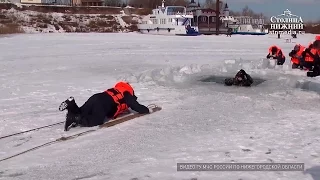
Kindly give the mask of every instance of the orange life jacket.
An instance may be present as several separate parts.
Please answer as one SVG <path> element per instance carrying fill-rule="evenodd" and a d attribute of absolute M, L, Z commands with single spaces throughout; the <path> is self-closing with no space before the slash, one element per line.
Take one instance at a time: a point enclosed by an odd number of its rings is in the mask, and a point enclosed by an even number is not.
<path fill-rule="evenodd" d="M 313 57 L 308 54 L 310 53 L 306 53 L 305 61 L 308 62 L 313 62 L 314 60 L 314 58 Z M 318 52 L 315 48 L 311 48 L 310 50 L 311 54 L 316 55 L 318 54 Z"/>
<path fill-rule="evenodd" d="M 118 115 L 129 109 L 128 105 L 123 101 L 124 96 L 124 92 L 128 92 L 132 95 L 134 95 L 134 93 L 133 89 L 129 83 L 125 82 L 120 82 L 116 84 L 114 88 L 109 89 L 105 91 L 107 93 L 112 97 L 114 101 L 117 105 L 117 110 L 113 117 L 113 118 L 117 118 Z"/>
<path fill-rule="evenodd" d="M 281 49 L 278 47 L 274 45 L 275 46 L 271 46 L 269 49 L 269 54 L 272 55 L 272 48 L 275 47 L 277 48 L 276 56 L 279 56 L 280 54 L 281 51 L 282 53 Z M 284 58 L 285 57 L 283 53 L 282 54 L 282 56 L 280 57 Z"/>
<path fill-rule="evenodd" d="M 302 53 L 305 49 L 305 47 L 299 44 L 298 47 L 299 45 L 299 49 L 295 55 L 299 57 L 301 57 Z M 296 64 L 300 64 L 300 60 L 296 57 L 292 57 L 291 60 L 292 63 Z"/>

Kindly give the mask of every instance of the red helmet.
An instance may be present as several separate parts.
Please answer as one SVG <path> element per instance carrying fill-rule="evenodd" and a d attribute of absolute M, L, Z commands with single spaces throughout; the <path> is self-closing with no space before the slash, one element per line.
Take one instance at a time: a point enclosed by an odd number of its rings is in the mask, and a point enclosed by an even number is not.
<path fill-rule="evenodd" d="M 273 46 L 271 49 L 272 54 L 273 53 L 276 53 L 278 49 L 276 46 Z"/>
<path fill-rule="evenodd" d="M 315 40 L 320 40 L 320 35 L 317 35 L 315 38 Z"/>
<path fill-rule="evenodd" d="M 131 85 L 127 82 L 121 81 L 122 82 L 118 82 L 114 87 L 114 88 L 119 89 L 123 89 L 127 91 L 132 95 L 134 95 L 134 91 Z"/>

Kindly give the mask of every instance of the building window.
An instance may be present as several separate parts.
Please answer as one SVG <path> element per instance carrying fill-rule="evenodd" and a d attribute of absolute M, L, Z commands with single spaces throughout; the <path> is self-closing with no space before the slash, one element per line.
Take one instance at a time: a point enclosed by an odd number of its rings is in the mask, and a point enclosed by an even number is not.
<path fill-rule="evenodd" d="M 166 24 L 166 19 L 160 19 L 160 24 Z"/>
<path fill-rule="evenodd" d="M 158 24 L 157 21 L 157 19 L 152 19 L 152 23 L 154 24 Z"/>
<path fill-rule="evenodd" d="M 202 16 L 201 18 L 201 22 L 207 22 L 207 17 L 206 16 Z"/>

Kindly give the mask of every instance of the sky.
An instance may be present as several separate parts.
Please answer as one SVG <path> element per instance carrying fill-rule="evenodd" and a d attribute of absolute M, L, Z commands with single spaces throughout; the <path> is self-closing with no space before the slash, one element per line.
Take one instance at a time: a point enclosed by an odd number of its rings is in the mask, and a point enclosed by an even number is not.
<path fill-rule="evenodd" d="M 258 13 L 263 13 L 268 16 L 273 16 L 281 14 L 287 9 L 289 9 L 290 10 L 292 14 L 297 15 L 302 17 L 304 21 L 311 20 L 320 20 L 320 0 L 224 0 L 224 2 L 227 2 L 229 6 L 229 9 L 235 11 L 241 11 L 247 4 L 250 9 L 251 9 Z"/>

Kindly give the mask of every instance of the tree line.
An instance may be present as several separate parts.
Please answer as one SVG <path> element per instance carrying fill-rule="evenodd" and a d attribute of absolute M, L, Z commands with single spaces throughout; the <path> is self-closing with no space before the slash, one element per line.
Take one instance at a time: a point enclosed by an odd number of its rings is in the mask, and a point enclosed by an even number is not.
<path fill-rule="evenodd" d="M 161 6 L 162 2 L 162 0 L 124 0 L 126 1 L 118 0 L 105 0 L 104 2 L 106 6 L 115 6 L 120 7 L 120 6 L 124 7 L 129 6 L 139 8 L 146 8 L 153 9 L 159 6 Z M 186 6 L 190 3 L 189 2 L 188 0 L 166 0 L 165 3 L 167 5 L 182 6 Z"/>
<path fill-rule="evenodd" d="M 111 6 L 124 7 L 129 6 L 139 8 L 146 8 L 153 9 L 162 4 L 162 0 L 104 0 L 105 5 L 107 6 Z M 242 10 L 241 12 L 230 11 L 230 15 L 237 16 L 250 16 L 254 18 L 258 18 L 265 17 L 262 13 L 257 13 L 255 12 L 247 6 L 245 6 Z M 165 5 L 183 6 L 187 7 L 189 5 L 191 0 L 165 0 Z M 216 0 L 205 0 L 205 2 L 201 4 L 200 3 L 200 8 L 205 8 L 216 9 Z M 220 8 L 224 8 L 224 3 L 221 3 Z M 197 3 L 199 1 L 195 0 L 196 4 Z M 224 1 L 219 1 L 222 2 Z"/>

